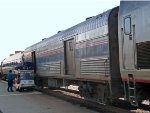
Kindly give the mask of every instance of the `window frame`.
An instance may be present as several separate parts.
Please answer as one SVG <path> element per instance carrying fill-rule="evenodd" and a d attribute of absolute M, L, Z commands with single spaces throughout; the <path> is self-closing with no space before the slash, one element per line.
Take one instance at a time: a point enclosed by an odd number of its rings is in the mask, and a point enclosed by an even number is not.
<path fill-rule="evenodd" d="M 124 18 L 124 31 L 125 35 L 130 35 L 131 33 L 131 16 L 128 16 Z M 127 21 L 125 20 L 129 19 L 129 22 L 127 23 Z M 129 24 L 130 25 L 126 25 L 128 24 Z"/>

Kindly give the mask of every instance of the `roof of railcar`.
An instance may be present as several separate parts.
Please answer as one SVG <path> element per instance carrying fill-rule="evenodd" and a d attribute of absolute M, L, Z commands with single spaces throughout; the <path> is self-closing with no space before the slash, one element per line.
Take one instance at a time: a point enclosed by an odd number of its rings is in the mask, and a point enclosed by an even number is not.
<path fill-rule="evenodd" d="M 34 50 L 38 44 L 45 43 L 43 42 L 50 41 L 48 40 L 56 37 L 62 38 L 70 36 L 74 34 L 79 34 L 87 31 L 90 30 L 100 27 L 105 26 L 103 25 L 108 25 L 108 20 L 110 12 L 115 8 L 113 8 L 111 9 L 106 11 L 102 13 L 95 16 L 94 16 L 87 18 L 86 19 L 86 20 L 76 25 L 65 30 L 61 31 L 54 35 L 39 42 L 35 44 L 34 44 L 31 46 L 27 48 L 26 47 L 26 51 L 30 49 Z"/>
<path fill-rule="evenodd" d="M 22 58 L 22 52 L 18 52 L 20 53 L 17 53 L 11 56 L 9 56 L 2 61 L 4 65 L 6 63 L 16 62 L 20 62 Z"/>

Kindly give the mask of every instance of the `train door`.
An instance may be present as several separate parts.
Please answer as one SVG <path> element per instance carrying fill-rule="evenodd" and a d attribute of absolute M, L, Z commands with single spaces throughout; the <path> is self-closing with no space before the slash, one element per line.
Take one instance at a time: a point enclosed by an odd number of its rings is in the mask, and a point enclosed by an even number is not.
<path fill-rule="evenodd" d="M 64 42 L 65 48 L 65 74 L 73 75 L 75 72 L 74 57 L 74 38 L 72 39 L 70 39 Z"/>
<path fill-rule="evenodd" d="M 34 68 L 34 73 L 36 73 L 36 54 L 34 50 L 32 53 L 32 61 Z"/>
<path fill-rule="evenodd" d="M 134 42 L 135 38 L 134 40 L 135 36 L 134 38 L 135 34 L 135 25 L 131 15 L 130 15 L 128 16 L 127 16 L 123 18 L 123 22 L 124 30 L 122 36 L 123 34 L 123 65 L 124 69 L 130 69 L 128 70 L 133 69 L 134 69 L 135 65 L 135 57 Z"/>

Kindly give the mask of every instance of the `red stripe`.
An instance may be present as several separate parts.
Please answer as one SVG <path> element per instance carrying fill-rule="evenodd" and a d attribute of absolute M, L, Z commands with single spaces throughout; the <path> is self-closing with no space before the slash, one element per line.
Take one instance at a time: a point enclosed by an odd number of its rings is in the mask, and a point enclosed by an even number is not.
<path fill-rule="evenodd" d="M 60 49 L 49 51 L 45 51 L 41 53 L 38 54 L 38 57 L 47 56 L 48 55 L 52 55 L 57 53 L 64 52 L 64 48 L 58 48 Z"/>
<path fill-rule="evenodd" d="M 44 51 L 37 54 L 38 57 L 47 56 L 48 55 L 52 55 L 57 53 L 64 52 L 64 48 L 59 48 L 54 50 L 48 51 Z M 31 54 L 24 55 L 26 56 L 26 60 L 27 59 L 31 58 Z"/>
<path fill-rule="evenodd" d="M 103 37 L 105 38 L 101 38 L 97 40 L 91 41 L 88 42 L 88 41 L 82 43 L 76 44 L 76 49 L 82 48 L 85 47 L 97 45 L 101 44 L 108 43 L 108 37 Z"/>
<path fill-rule="evenodd" d="M 108 40 L 104 40 L 102 41 L 90 42 L 87 43 L 86 46 L 92 46 L 96 45 L 103 44 L 108 42 Z"/>
<path fill-rule="evenodd" d="M 148 83 L 150 83 L 150 80 L 140 79 L 135 79 L 135 82 Z M 127 81 L 129 79 L 127 78 L 122 78 L 123 81 Z"/>

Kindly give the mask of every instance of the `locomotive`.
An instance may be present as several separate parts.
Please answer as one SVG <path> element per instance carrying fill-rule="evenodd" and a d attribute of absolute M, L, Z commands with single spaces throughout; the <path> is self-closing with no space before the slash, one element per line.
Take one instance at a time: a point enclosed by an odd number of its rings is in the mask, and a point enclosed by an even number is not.
<path fill-rule="evenodd" d="M 33 63 L 36 83 L 38 85 L 57 88 L 62 86 L 77 85 L 80 95 L 86 99 L 106 104 L 112 102 L 117 99 L 122 97 L 133 105 L 138 106 L 144 100 L 150 99 L 150 37 L 149 39 L 150 33 L 149 31 L 150 27 L 150 16 L 149 12 L 150 8 L 150 1 L 120 1 L 120 6 L 111 9 L 95 16 L 86 18 L 86 20 L 74 26 L 62 31 L 60 31 L 56 34 L 37 43 L 36 43 L 29 47 L 27 47 L 23 53 L 23 58 L 25 62 L 29 62 Z"/>

